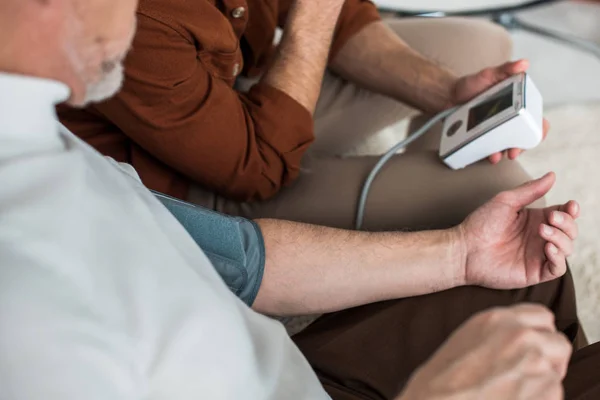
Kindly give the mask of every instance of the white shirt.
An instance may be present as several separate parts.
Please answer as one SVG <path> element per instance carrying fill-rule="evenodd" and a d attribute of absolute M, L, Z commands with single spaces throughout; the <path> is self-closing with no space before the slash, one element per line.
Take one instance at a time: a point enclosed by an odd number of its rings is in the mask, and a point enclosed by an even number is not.
<path fill-rule="evenodd" d="M 199 248 L 180 225 L 140 183 L 61 127 L 55 118 L 54 105 L 66 99 L 69 91 L 64 85 L 51 81 L 0 74 L 0 400 L 91 400 L 308 399 L 329 399 L 310 367 L 279 323 L 253 312 L 231 294 Z"/>

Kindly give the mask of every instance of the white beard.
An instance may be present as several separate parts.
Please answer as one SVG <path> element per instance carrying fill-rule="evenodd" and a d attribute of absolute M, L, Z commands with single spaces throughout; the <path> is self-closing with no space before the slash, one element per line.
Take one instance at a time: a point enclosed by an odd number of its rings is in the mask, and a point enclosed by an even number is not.
<path fill-rule="evenodd" d="M 121 88 L 124 78 L 124 67 L 122 62 L 116 62 L 108 72 L 104 72 L 101 77 L 97 82 L 89 83 L 86 88 L 86 93 L 84 101 L 84 105 L 92 103 L 100 102 L 109 98 L 116 94 Z"/>

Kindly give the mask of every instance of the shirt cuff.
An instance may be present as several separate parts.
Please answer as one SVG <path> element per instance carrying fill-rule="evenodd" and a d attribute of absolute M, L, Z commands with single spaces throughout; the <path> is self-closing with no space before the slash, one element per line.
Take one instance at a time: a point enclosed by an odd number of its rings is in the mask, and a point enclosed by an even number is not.
<path fill-rule="evenodd" d="M 284 92 L 260 81 L 247 94 L 248 101 L 247 106 L 252 109 L 250 114 L 255 121 L 255 126 L 259 127 L 256 134 L 274 150 L 283 161 L 284 169 L 283 184 L 287 184 L 296 179 L 299 173 L 303 155 L 314 140 L 314 124 L 312 115 L 307 109 L 294 99 Z M 282 178 L 273 176 L 274 180 L 278 181 Z"/>

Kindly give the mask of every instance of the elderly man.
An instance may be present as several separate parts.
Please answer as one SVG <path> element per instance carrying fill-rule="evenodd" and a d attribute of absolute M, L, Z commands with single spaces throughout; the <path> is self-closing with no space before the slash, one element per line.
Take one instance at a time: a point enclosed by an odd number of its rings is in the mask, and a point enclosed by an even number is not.
<path fill-rule="evenodd" d="M 527 69 L 527 61 L 507 63 L 512 52 L 509 34 L 491 23 L 462 19 L 381 21 L 374 5 L 366 0 L 227 0 L 223 1 L 141 0 L 138 12 L 139 30 L 126 63 L 127 78 L 123 90 L 115 99 L 83 110 L 61 110 L 61 120 L 75 133 L 104 154 L 133 165 L 149 188 L 226 213 L 251 218 L 278 218 L 342 228 L 353 228 L 359 191 L 375 160 L 371 157 L 339 158 L 356 144 L 395 122 L 415 115 L 415 109 L 430 115 L 468 100 L 500 80 Z M 517 162 L 503 162 L 496 166 L 484 163 L 456 172 L 445 167 L 436 156 L 441 134 L 434 132 L 411 146 L 407 153 L 392 159 L 374 186 L 367 209 L 364 227 L 370 231 L 448 227 L 459 224 L 468 214 L 502 190 L 514 187 L 530 179 Z M 286 27 L 276 52 L 273 45 L 276 26 Z M 516 149 L 507 154 L 512 160 L 519 154 Z M 498 163 L 502 155 L 496 154 L 491 162 Z"/>
<path fill-rule="evenodd" d="M 203 236 L 220 243 L 242 231 L 245 243 L 255 242 L 261 273 L 253 274 L 257 293 L 249 297 L 254 311 L 233 295 L 215 271 L 228 262 L 216 245 L 207 254 L 218 261 L 213 265 L 179 223 L 138 180 L 134 170 L 106 159 L 58 124 L 53 105 L 66 100 L 77 106 L 114 94 L 122 78 L 121 62 L 133 36 L 135 0 L 3 0 L 0 4 L 0 322 L 0 398 L 4 400 L 257 399 L 399 399 L 560 399 L 565 389 L 567 399 L 588 399 L 600 396 L 600 346 L 579 350 L 569 361 L 573 345 L 577 350 L 585 343 L 576 315 L 574 289 L 565 263 L 577 234 L 578 205 L 575 201 L 545 209 L 526 209 L 527 205 L 546 194 L 555 181 L 552 174 L 495 197 L 454 229 L 416 233 L 364 233 L 268 220 L 251 221 L 198 211 L 200 225 L 215 226 Z M 280 324 L 260 314 L 278 315 L 330 312 L 292 341 Z M 492 309 L 524 302 L 540 303 Z"/>

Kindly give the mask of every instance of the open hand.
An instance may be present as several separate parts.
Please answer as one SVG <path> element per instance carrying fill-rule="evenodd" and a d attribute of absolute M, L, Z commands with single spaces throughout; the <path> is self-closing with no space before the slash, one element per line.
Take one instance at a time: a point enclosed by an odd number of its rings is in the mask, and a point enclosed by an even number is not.
<path fill-rule="evenodd" d="M 576 220 L 579 216 L 580 210 L 577 202 L 571 201 L 563 205 L 539 209 L 527 209 L 526 207 L 547 194 L 554 184 L 556 178 L 552 172 L 539 179 L 523 185 L 513 190 L 502 192 L 473 213 L 457 228 L 462 236 L 464 260 L 464 277 L 466 285 L 476 285 L 496 289 L 513 289 L 526 287 L 553 280 L 564 275 L 567 269 L 566 258 L 572 254 L 575 240 L 578 234 Z"/>
<path fill-rule="evenodd" d="M 514 75 L 526 72 L 529 67 L 529 62 L 526 60 L 521 60 L 514 62 L 509 62 L 500 66 L 491 68 L 487 68 L 476 74 L 461 78 L 457 83 L 454 90 L 454 104 L 463 104 L 471 100 L 488 89 L 505 80 Z M 506 156 L 512 160 L 516 159 L 524 150 L 519 149 L 510 149 L 505 152 Z M 504 155 L 503 153 L 495 153 L 489 157 L 490 162 L 495 164 L 501 161 Z M 549 128 L 548 120 L 544 120 L 544 128 L 543 137 L 546 138 Z"/>

